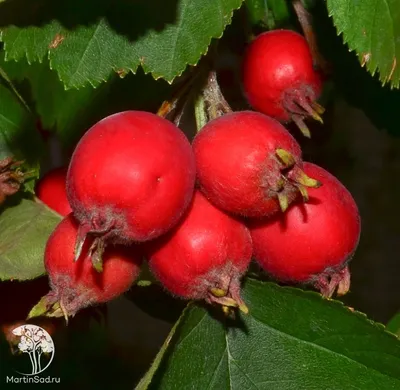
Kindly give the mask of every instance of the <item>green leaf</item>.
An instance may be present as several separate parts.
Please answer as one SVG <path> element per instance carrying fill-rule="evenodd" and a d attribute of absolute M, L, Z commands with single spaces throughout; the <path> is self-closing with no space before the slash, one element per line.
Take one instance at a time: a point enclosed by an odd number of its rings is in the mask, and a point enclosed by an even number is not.
<path fill-rule="evenodd" d="M 163 344 L 154 360 L 153 364 L 145 375 L 140 381 L 134 390 L 144 390 L 148 389 L 155 374 L 160 365 L 165 354 L 166 353 L 174 335 L 181 322 L 185 317 L 186 312 L 190 309 L 190 303 L 184 310 L 181 315 L 172 328 L 168 336 Z"/>
<path fill-rule="evenodd" d="M 45 245 L 49 236 L 61 219 L 61 216 L 52 211 L 44 205 L 23 198 L 18 204 L 11 205 L 3 210 L 0 215 L 0 280 L 23 280 L 32 279 L 44 274 L 45 270 L 43 260 Z M 13 197 L 10 201 L 14 201 Z"/>
<path fill-rule="evenodd" d="M 212 39 L 221 37 L 226 26 L 231 20 L 233 11 L 241 6 L 242 0 L 177 0 L 170 2 L 155 0 L 128 2 L 119 0 L 110 5 L 106 2 L 98 4 L 94 1 L 59 3 L 51 13 L 43 8 L 43 14 L 36 9 L 32 11 L 33 17 L 47 22 L 39 27 L 26 22 L 16 22 L 12 20 L 12 4 L 0 4 L 0 26 L 7 26 L 1 36 L 6 52 L 6 60 L 18 60 L 26 57 L 28 62 L 42 61 L 47 55 L 50 61 L 50 67 L 58 72 L 60 78 L 67 88 L 78 88 L 89 84 L 96 86 L 109 79 L 113 72 L 123 75 L 135 71 L 140 64 L 146 73 L 150 72 L 155 79 L 162 78 L 170 82 L 184 71 L 188 64 L 195 65 L 206 52 Z M 88 18 L 89 9 L 93 14 Z M 5 16 L 1 17 L 3 9 Z"/>
<path fill-rule="evenodd" d="M 251 23 L 256 25 L 259 24 L 264 27 L 268 29 L 273 29 L 288 22 L 290 15 L 290 4 L 285 0 L 245 0 L 246 7 L 248 11 L 248 15 Z"/>
<path fill-rule="evenodd" d="M 384 84 L 389 82 L 392 87 L 399 87 L 400 81 L 400 39 L 400 8 L 397 0 L 364 0 L 360 1 L 348 0 L 327 0 L 327 4 L 330 16 L 332 16 L 338 33 L 343 35 L 344 42 L 347 43 L 351 51 L 355 50 L 361 64 L 367 68 L 369 72 L 373 75 L 378 71 L 380 81 Z"/>
<path fill-rule="evenodd" d="M 400 387 L 400 342 L 381 325 L 375 324 L 360 313 L 353 313 L 339 302 L 323 300 L 319 294 L 291 288 L 283 288 L 271 283 L 248 280 L 242 294 L 250 310 L 250 314 L 235 321 L 218 318 L 220 311 L 210 312 L 200 307 L 194 307 L 186 313 L 186 317 L 176 331 L 170 349 L 166 354 L 149 388 L 176 389 L 188 388 L 209 389 L 290 389 L 303 390 L 335 389 L 340 390 L 355 389 L 372 390 L 396 389 Z"/>
<path fill-rule="evenodd" d="M 0 160 L 13 155 L 17 160 L 24 160 L 23 170 L 31 172 L 31 177 L 38 177 L 39 173 L 39 161 L 43 152 L 43 145 L 39 135 L 35 127 L 34 118 L 21 103 L 13 92 L 5 86 L 0 83 Z M 31 192 L 33 191 L 33 179 L 26 184 L 25 189 Z"/>
<path fill-rule="evenodd" d="M 24 58 L 18 62 L 4 60 L 4 51 L 0 53 L 0 67 L 6 71 L 8 75 L 13 81 L 22 82 L 25 80 L 29 82 L 30 88 L 31 99 L 34 103 L 36 113 L 39 115 L 43 128 L 47 130 L 54 129 L 58 134 L 63 145 L 68 144 L 71 140 L 75 140 L 76 136 L 82 132 L 83 128 L 83 124 L 91 112 L 91 107 L 106 88 L 106 85 L 100 88 L 94 89 L 90 86 L 78 89 L 66 90 L 55 71 L 51 70 L 47 58 L 41 63 L 33 63 L 30 65 Z"/>

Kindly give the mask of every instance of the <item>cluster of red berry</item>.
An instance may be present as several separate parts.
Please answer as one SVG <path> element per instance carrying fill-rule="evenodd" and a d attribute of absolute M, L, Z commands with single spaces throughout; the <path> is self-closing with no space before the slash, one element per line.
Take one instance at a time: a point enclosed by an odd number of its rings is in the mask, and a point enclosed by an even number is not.
<path fill-rule="evenodd" d="M 301 147 L 279 121 L 294 120 L 304 130 L 304 119 L 310 115 L 317 118 L 322 109 L 315 101 L 321 90 L 320 78 L 313 68 L 311 55 L 303 37 L 291 31 L 273 31 L 261 35 L 252 42 L 244 61 L 244 88 L 250 103 L 260 112 L 248 111 L 233 112 L 211 120 L 201 129 L 191 145 L 179 128 L 169 121 L 154 114 L 137 111 L 120 112 L 103 119 L 86 132 L 73 153 L 68 170 L 62 169 L 49 174 L 38 183 L 37 194 L 40 199 L 65 217 L 55 230 L 48 241 L 45 253 L 45 265 L 51 281 L 51 291 L 44 299 L 45 308 L 69 316 L 88 305 L 109 300 L 127 290 L 138 276 L 143 255 L 148 259 L 150 268 L 164 287 L 176 296 L 221 304 L 226 312 L 235 306 L 245 312 L 247 308 L 240 296 L 240 279 L 248 269 L 252 256 L 263 269 L 279 281 L 312 284 L 328 297 L 334 293 L 343 294 L 349 289 L 349 274 L 347 263 L 356 249 L 360 233 L 360 219 L 356 204 L 348 190 L 334 177 L 321 167 L 302 161 Z"/>

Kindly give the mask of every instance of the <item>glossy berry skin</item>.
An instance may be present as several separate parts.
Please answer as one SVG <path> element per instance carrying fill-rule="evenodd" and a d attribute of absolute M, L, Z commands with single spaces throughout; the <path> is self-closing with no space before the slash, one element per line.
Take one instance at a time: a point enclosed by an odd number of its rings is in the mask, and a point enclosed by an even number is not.
<path fill-rule="evenodd" d="M 66 188 L 66 183 L 67 167 L 60 167 L 50 171 L 37 182 L 35 189 L 36 196 L 51 209 L 63 216 L 65 216 L 72 212 L 72 210 L 67 197 Z"/>
<path fill-rule="evenodd" d="M 322 83 L 320 75 L 314 70 L 312 56 L 308 45 L 304 37 L 294 31 L 286 30 L 273 30 L 258 35 L 250 44 L 244 56 L 242 74 L 243 88 L 248 101 L 253 108 L 258 111 L 284 122 L 290 121 L 294 115 L 308 116 L 307 112 L 302 107 L 303 103 L 309 104 L 315 101 L 321 93 Z"/>
<path fill-rule="evenodd" d="M 49 276 L 51 291 L 47 296 L 48 305 L 60 302 L 67 316 L 73 316 L 81 309 L 95 304 L 109 301 L 125 292 L 132 285 L 139 275 L 142 257 L 140 253 L 132 247 L 114 246 L 107 247 L 103 257 L 103 272 L 98 272 L 92 267 L 92 263 L 88 255 L 88 250 L 91 244 L 90 239 L 85 242 L 86 247 L 78 261 L 74 262 L 74 247 L 79 225 L 71 213 L 62 220 L 52 233 L 46 245 L 44 259 L 46 270 Z"/>
<path fill-rule="evenodd" d="M 297 168 L 301 166 L 301 150 L 299 145 L 286 129 L 274 119 L 260 113 L 249 111 L 241 111 L 227 114 L 211 121 L 205 125 L 195 138 L 193 144 L 193 150 L 196 158 L 198 181 L 202 192 L 218 207 L 228 212 L 249 217 L 259 217 L 272 215 L 280 210 L 276 196 L 284 167 L 276 156 L 276 149 L 281 148 L 291 152 L 296 162 L 295 167 L 287 172 L 288 176 L 294 175 Z M 290 203 L 296 198 L 297 192 L 296 188 L 287 181 L 282 191 L 286 192 Z"/>
<path fill-rule="evenodd" d="M 293 204 L 286 213 L 271 220 L 259 221 L 249 221 L 248 226 L 252 235 L 254 250 L 254 257 L 264 270 L 280 281 L 320 283 L 320 276 L 330 276 L 345 267 L 355 251 L 359 241 L 361 225 L 360 218 L 357 206 L 349 191 L 331 174 L 319 166 L 309 163 L 304 163 L 304 172 L 318 179 L 322 184 L 321 188 L 309 190 L 309 201 L 305 203 Z"/>
<path fill-rule="evenodd" d="M 247 269 L 251 259 L 252 247 L 250 235 L 247 229 L 242 223 L 221 211 L 210 203 L 200 192 L 196 191 L 190 207 L 180 224 L 165 236 L 153 242 L 148 243 L 147 251 L 151 270 L 167 290 L 176 295 L 188 299 L 195 299 L 224 304 L 224 296 L 220 299 L 212 294 L 211 288 L 218 288 L 226 291 L 226 296 L 240 303 L 240 279 Z"/>
<path fill-rule="evenodd" d="M 67 177 L 67 195 L 75 215 L 87 231 L 93 231 L 101 235 L 106 235 L 115 242 L 147 241 L 161 235 L 175 225 L 189 204 L 193 192 L 195 177 L 195 166 L 194 157 L 189 143 L 184 134 L 172 123 L 154 114 L 140 111 L 125 111 L 106 117 L 87 131 L 78 144 L 72 156 Z"/>

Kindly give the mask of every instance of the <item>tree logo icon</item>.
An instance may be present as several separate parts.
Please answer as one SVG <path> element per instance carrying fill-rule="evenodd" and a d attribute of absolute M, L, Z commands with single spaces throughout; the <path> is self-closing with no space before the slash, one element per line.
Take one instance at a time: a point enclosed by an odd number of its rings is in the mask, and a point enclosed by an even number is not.
<path fill-rule="evenodd" d="M 38 326 L 30 324 L 26 324 L 15 328 L 12 332 L 13 334 L 20 337 L 19 342 L 17 347 L 20 352 L 28 355 L 31 363 L 31 373 L 19 372 L 21 374 L 31 376 L 40 374 L 49 367 L 54 357 L 55 351 L 54 343 L 48 332 L 44 329 Z"/>

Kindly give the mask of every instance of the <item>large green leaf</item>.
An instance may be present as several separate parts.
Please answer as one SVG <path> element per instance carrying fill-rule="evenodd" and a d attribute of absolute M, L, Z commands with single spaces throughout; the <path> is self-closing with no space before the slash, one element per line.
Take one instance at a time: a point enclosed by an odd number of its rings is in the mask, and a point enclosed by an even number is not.
<path fill-rule="evenodd" d="M 375 390 L 400 389 L 400 342 L 381 325 L 375 324 L 360 313 L 353 313 L 338 302 L 324 300 L 316 293 L 280 287 L 275 284 L 249 280 L 244 288 L 243 296 L 250 309 L 250 314 L 232 322 L 217 318 L 217 312 L 211 314 L 205 308 L 195 307 L 188 310 L 175 333 L 171 345 L 150 385 L 153 389 L 243 389 L 310 390 L 331 389 L 343 390 L 352 389 Z"/>
<path fill-rule="evenodd" d="M 398 313 L 393 317 L 391 319 L 387 324 L 387 330 L 395 334 L 399 337 L 400 337 L 400 313 Z"/>
<path fill-rule="evenodd" d="M 23 199 L 18 204 L 8 205 L 0 214 L 0 280 L 25 280 L 35 278 L 45 273 L 43 258 L 45 245 L 49 236 L 61 219 L 60 216 L 42 204 Z"/>
<path fill-rule="evenodd" d="M 332 16 L 338 33 L 343 34 L 343 39 L 348 45 L 350 49 L 356 51 L 360 62 L 364 66 L 373 74 L 378 70 L 380 81 L 384 84 L 390 82 L 392 87 L 399 87 L 400 81 L 400 9 L 398 0 L 364 0 L 360 1 L 348 0 L 327 0 L 327 4 L 330 15 Z"/>
<path fill-rule="evenodd" d="M 42 126 L 47 130 L 55 130 L 59 136 L 64 146 L 79 136 L 84 129 L 85 120 L 90 116 L 92 107 L 99 97 L 107 87 L 105 86 L 95 89 L 89 86 L 78 89 L 65 90 L 64 86 L 58 77 L 57 73 L 50 69 L 47 58 L 41 63 L 36 62 L 29 64 L 24 58 L 17 62 L 13 61 L 4 61 L 4 51 L 0 51 L 0 67 L 5 70 L 10 79 L 21 84 L 24 80 L 29 83 L 30 98 L 37 114 L 40 118 Z"/>
<path fill-rule="evenodd" d="M 90 86 L 83 87 L 79 89 L 65 89 L 56 72 L 50 69 L 47 58 L 42 63 L 34 62 L 30 65 L 24 58 L 19 61 L 4 61 L 4 51 L 0 51 L 0 67 L 6 71 L 8 76 L 14 83 L 23 97 L 27 100 L 39 118 L 44 129 L 56 132 L 67 155 L 84 132 L 95 123 L 108 115 L 121 111 L 131 109 L 151 111 L 155 111 L 162 102 L 170 93 L 171 88 L 166 82 L 156 81 L 149 75 L 144 75 L 142 71 L 127 76 L 122 80 L 116 74 L 108 82 L 95 89 Z M 141 91 L 133 94 L 132 91 Z"/>
<path fill-rule="evenodd" d="M 89 83 L 95 86 L 108 79 L 113 72 L 124 74 L 135 71 L 140 65 L 155 78 L 164 78 L 170 82 L 178 75 L 182 73 L 188 64 L 195 65 L 207 50 L 212 38 L 221 37 L 225 27 L 230 22 L 234 10 L 240 7 L 242 0 L 177 0 L 166 2 L 162 0 L 143 0 L 132 2 L 120 0 L 113 2 L 99 2 L 89 1 L 81 2 L 75 1 L 57 3 L 46 9 L 43 4 L 30 5 L 25 1 L 28 10 L 24 10 L 24 16 L 12 16 L 13 2 L 0 4 L 0 26 L 4 26 L 1 39 L 4 43 L 7 60 L 19 60 L 26 57 L 29 62 L 41 61 L 48 55 L 51 68 L 56 70 L 66 87 L 81 87 Z M 26 20 L 32 7 L 31 13 L 34 20 Z M 41 26 L 33 25 L 38 22 Z"/>

